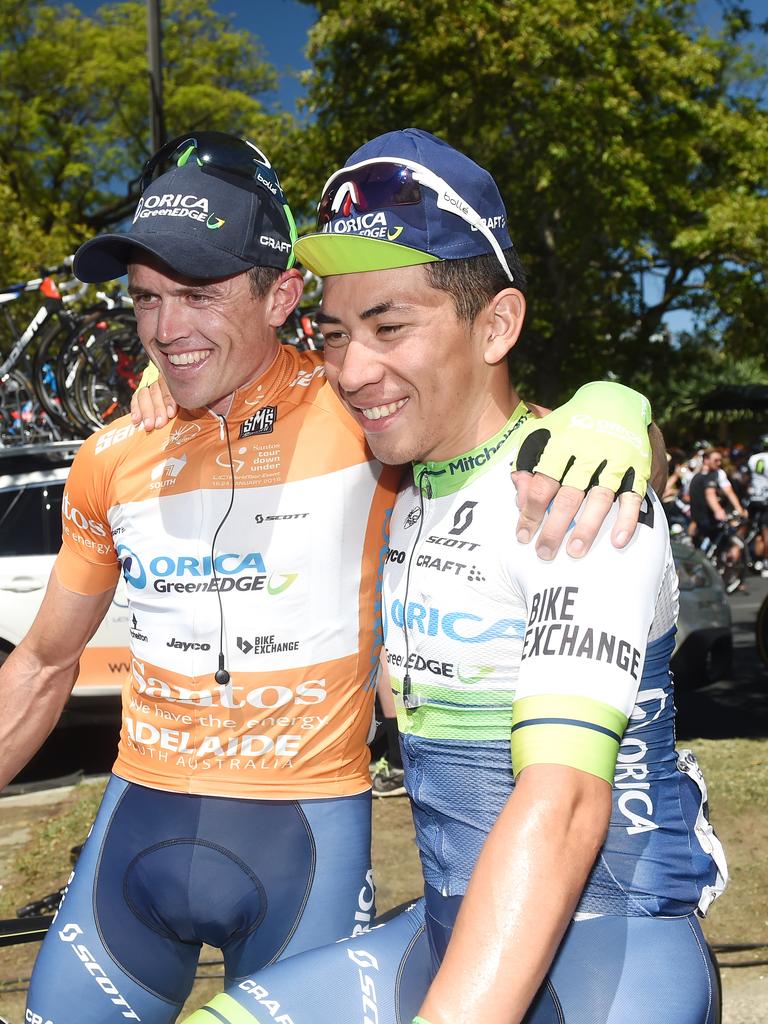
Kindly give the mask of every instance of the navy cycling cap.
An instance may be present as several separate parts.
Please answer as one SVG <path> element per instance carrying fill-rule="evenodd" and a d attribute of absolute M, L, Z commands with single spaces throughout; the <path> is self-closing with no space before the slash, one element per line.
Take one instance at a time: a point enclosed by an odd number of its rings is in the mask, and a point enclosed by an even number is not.
<path fill-rule="evenodd" d="M 139 200 L 128 232 L 99 235 L 83 244 L 76 253 L 73 266 L 75 276 L 87 283 L 104 282 L 124 275 L 137 249 L 153 255 L 181 275 L 199 279 L 215 279 L 246 271 L 255 265 L 283 269 L 293 265 L 293 222 L 288 207 L 281 202 L 282 194 L 273 196 L 266 188 L 254 190 L 202 171 L 193 161 L 165 173 L 151 183 Z"/>
<path fill-rule="evenodd" d="M 297 259 L 320 276 L 396 268 L 443 260 L 462 259 L 494 252 L 511 281 L 513 277 L 502 251 L 513 246 L 508 232 L 506 211 L 498 189 L 489 172 L 439 138 L 420 129 L 410 128 L 384 134 L 361 146 L 326 183 L 318 207 L 317 232 L 300 238 L 295 247 Z"/>

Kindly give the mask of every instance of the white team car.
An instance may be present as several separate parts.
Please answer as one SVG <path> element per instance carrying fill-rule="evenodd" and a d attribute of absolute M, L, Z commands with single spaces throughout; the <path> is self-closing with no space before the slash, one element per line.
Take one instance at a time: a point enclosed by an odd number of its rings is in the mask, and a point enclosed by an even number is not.
<path fill-rule="evenodd" d="M 39 609 L 61 540 L 62 497 L 69 467 L 80 442 L 55 442 L 49 444 L 0 449 L 0 664 L 26 633 Z M 81 724 L 114 716 L 119 709 L 120 694 L 130 670 L 128 607 L 122 580 L 102 623 L 81 658 L 79 675 L 61 724 Z"/>
<path fill-rule="evenodd" d="M 677 684 L 687 688 L 703 686 L 726 677 L 730 672 L 733 648 L 731 612 L 721 578 L 712 565 L 695 547 L 674 537 L 671 544 L 678 577 L 680 600 L 675 651 L 671 662 Z"/>

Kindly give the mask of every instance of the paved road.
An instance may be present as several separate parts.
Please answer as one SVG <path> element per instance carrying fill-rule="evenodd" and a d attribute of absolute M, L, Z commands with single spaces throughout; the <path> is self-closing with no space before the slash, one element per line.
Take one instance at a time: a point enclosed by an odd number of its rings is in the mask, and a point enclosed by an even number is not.
<path fill-rule="evenodd" d="M 732 671 L 727 678 L 702 689 L 678 691 L 676 695 L 678 710 L 678 734 L 680 738 L 702 737 L 715 738 L 741 736 L 768 737 L 768 669 L 759 658 L 755 647 L 754 626 L 758 609 L 768 594 L 768 580 L 752 575 L 747 581 L 748 593 L 736 593 L 729 598 L 733 619 L 734 656 Z"/>

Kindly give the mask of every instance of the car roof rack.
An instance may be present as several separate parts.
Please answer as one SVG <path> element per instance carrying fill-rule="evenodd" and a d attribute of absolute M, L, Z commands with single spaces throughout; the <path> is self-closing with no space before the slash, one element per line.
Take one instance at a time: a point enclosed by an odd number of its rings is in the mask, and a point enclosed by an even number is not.
<path fill-rule="evenodd" d="M 81 439 L 53 441 L 7 445 L 0 444 L 0 473 L 22 472 L 26 470 L 47 465 L 61 465 L 70 463 L 84 441 Z"/>

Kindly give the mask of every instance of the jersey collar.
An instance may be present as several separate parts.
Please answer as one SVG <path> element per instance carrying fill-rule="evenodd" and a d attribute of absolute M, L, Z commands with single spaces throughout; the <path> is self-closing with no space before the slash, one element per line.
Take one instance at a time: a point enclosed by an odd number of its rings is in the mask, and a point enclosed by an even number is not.
<path fill-rule="evenodd" d="M 521 401 L 500 431 L 472 450 L 449 460 L 443 461 L 428 461 L 424 463 L 413 463 L 413 474 L 416 485 L 433 497 L 439 497 L 451 494 L 466 486 L 502 458 L 508 441 L 512 434 L 531 414 L 527 406 Z"/>

